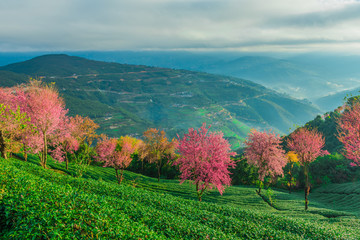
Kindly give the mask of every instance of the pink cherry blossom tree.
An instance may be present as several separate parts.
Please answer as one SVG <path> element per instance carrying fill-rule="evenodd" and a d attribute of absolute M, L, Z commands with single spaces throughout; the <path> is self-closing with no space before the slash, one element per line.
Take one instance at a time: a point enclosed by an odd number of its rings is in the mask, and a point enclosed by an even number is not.
<path fill-rule="evenodd" d="M 20 140 L 22 145 L 23 151 L 24 160 L 27 161 L 28 155 L 28 153 L 37 154 L 43 149 L 43 142 L 41 138 L 39 136 L 35 126 L 33 124 L 29 124 L 27 129 L 21 133 Z"/>
<path fill-rule="evenodd" d="M 68 165 L 69 161 L 68 157 L 68 153 L 71 154 L 78 150 L 79 146 L 79 140 L 80 136 L 77 135 L 81 133 L 79 133 L 78 128 L 72 117 L 68 118 L 69 117 L 65 117 L 63 122 L 56 132 L 51 139 L 52 145 L 55 149 L 51 151 L 51 156 L 58 161 L 61 162 L 65 161 L 66 165 L 66 169 L 68 169 Z"/>
<path fill-rule="evenodd" d="M 337 122 L 338 124 L 338 137 L 339 141 L 343 144 L 345 152 L 345 157 L 353 161 L 352 166 L 360 166 L 360 103 L 358 102 L 353 105 L 349 105 L 345 107 L 345 110 Z"/>
<path fill-rule="evenodd" d="M 63 99 L 59 95 L 59 94 L 53 85 L 45 85 L 40 81 L 36 80 L 32 80 L 26 85 L 22 86 L 27 95 L 26 104 L 26 111 L 28 115 L 31 119 L 31 123 L 37 128 L 37 137 L 42 138 L 42 149 L 39 155 L 41 165 L 46 168 L 48 149 L 49 141 L 52 137 L 55 142 L 58 139 L 54 137 L 64 125 L 64 124 L 68 110 L 65 109 L 65 104 Z M 57 145 L 54 141 L 52 144 Z"/>
<path fill-rule="evenodd" d="M 245 153 L 245 157 L 249 164 L 253 165 L 258 168 L 259 180 L 262 184 L 267 176 L 274 178 L 279 175 L 283 176 L 283 167 L 285 167 L 287 160 L 285 153 L 281 146 L 281 141 L 280 136 L 273 133 L 271 131 L 267 132 L 260 132 L 254 129 L 249 133 L 249 134 L 245 142 L 246 146 Z M 261 189 L 261 184 L 260 184 L 258 192 L 260 195 Z"/>
<path fill-rule="evenodd" d="M 27 152 L 39 153 L 40 163 L 45 169 L 47 160 L 48 148 L 49 143 L 55 148 L 52 152 L 53 157 L 60 161 L 63 161 L 64 151 L 72 151 L 77 149 L 76 140 L 72 138 L 71 131 L 73 128 L 66 116 L 67 110 L 66 111 L 64 102 L 53 85 L 46 85 L 37 80 L 31 79 L 29 83 L 12 88 L 0 89 L 0 103 L 6 104 L 7 120 L 7 129 L 6 134 L 10 133 L 9 127 L 16 125 L 10 123 L 11 119 L 17 121 L 18 127 L 13 127 L 12 134 L 17 130 L 16 138 L 21 144 L 24 151 L 24 158 L 27 159 Z M 25 120 L 25 117 L 20 118 L 20 114 L 26 113 L 28 123 L 26 129 L 24 124 L 20 125 L 19 121 L 22 119 Z M 11 146 L 17 146 L 14 142 Z"/>
<path fill-rule="evenodd" d="M 28 102 L 28 94 L 26 93 L 26 89 L 25 85 L 16 86 L 16 87 L 1 89 L 0 94 L 0 102 L 4 102 L 10 106 L 12 110 L 19 109 L 21 113 L 25 113 L 29 116 L 28 111 L 29 113 Z M 25 162 L 27 160 L 27 156 L 28 152 L 35 154 L 39 153 L 43 147 L 42 139 L 38 136 L 36 127 L 31 122 L 29 117 L 28 119 L 29 123 L 28 123 L 26 128 L 22 129 L 19 133 L 20 134 L 18 137 L 20 140 L 23 149 Z"/>
<path fill-rule="evenodd" d="M 137 139 L 127 136 L 119 138 L 121 139 L 110 138 L 103 136 L 101 141 L 99 141 L 96 147 L 96 151 L 98 155 L 96 159 L 98 161 L 104 161 L 104 167 L 112 167 L 115 169 L 116 177 L 118 181 L 118 184 L 121 184 L 123 177 L 123 172 L 130 164 L 132 160 L 131 155 L 136 151 L 138 147 L 138 143 Z M 120 169 L 120 175 L 118 174 Z"/>
<path fill-rule="evenodd" d="M 226 185 L 228 187 L 231 183 L 229 168 L 234 168 L 235 164 L 230 157 L 235 155 L 235 152 L 231 152 L 230 145 L 227 140 L 224 139 L 222 132 L 218 133 L 208 132 L 209 128 L 207 128 L 205 123 L 197 130 L 190 128 L 188 133 L 181 139 L 180 138 L 179 149 L 180 156 L 174 163 L 174 165 L 178 165 L 181 173 L 180 177 L 182 183 L 187 180 L 192 180 L 196 186 L 196 190 L 199 201 L 201 201 L 203 193 L 208 189 L 212 189 L 214 185 L 222 195 Z"/>
<path fill-rule="evenodd" d="M 305 210 L 307 210 L 309 201 L 308 200 L 308 196 L 310 191 L 309 178 L 309 164 L 314 161 L 317 157 L 329 154 L 329 152 L 321 149 L 325 146 L 325 141 L 321 133 L 320 133 L 315 130 L 309 130 L 305 128 L 299 128 L 292 133 L 291 133 L 290 137 L 287 143 L 288 148 L 296 153 L 300 164 L 304 167 L 305 185 Z"/>

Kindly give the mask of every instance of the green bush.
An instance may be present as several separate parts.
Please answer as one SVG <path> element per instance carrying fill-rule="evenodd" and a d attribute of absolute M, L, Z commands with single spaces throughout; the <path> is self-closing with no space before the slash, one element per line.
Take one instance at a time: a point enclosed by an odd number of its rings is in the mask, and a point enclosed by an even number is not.
<path fill-rule="evenodd" d="M 319 186 L 324 184 L 333 183 L 343 183 L 353 181 L 359 179 L 360 175 L 359 169 L 354 167 L 350 166 L 351 160 L 349 160 L 337 153 L 335 154 L 328 155 L 321 157 L 317 158 L 315 161 L 310 164 L 310 173 L 313 178 L 313 186 Z"/>

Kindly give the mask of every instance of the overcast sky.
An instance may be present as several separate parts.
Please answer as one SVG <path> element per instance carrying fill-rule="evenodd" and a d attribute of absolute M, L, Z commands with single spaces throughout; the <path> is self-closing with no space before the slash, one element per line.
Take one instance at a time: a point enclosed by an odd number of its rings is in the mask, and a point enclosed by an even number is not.
<path fill-rule="evenodd" d="M 351 0 L 168 0 L 0 0 L 0 51 L 48 51 L 99 50 L 209 50 L 291 52 L 334 51 L 360 54 L 360 1 Z"/>

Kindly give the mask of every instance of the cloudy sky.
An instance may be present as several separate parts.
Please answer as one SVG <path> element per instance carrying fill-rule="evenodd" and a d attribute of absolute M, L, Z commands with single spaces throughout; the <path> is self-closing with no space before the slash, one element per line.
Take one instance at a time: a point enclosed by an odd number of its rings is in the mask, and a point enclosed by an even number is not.
<path fill-rule="evenodd" d="M 333 51 L 338 52 L 360 53 L 360 0 L 223 0 L 0 0 L 0 51 L 53 51 L 86 50 L 206 50 L 293 52 Z"/>

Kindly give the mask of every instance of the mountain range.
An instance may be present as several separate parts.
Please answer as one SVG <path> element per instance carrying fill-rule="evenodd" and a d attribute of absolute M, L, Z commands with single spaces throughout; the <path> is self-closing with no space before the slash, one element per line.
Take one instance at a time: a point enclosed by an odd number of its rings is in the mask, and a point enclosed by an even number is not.
<path fill-rule="evenodd" d="M 320 98 L 347 90 L 360 87 L 360 56 L 356 55 L 329 54 L 321 53 L 307 53 L 291 55 L 286 55 L 263 53 L 210 52 L 183 52 L 179 51 L 165 52 L 143 51 L 121 51 L 117 52 L 80 52 L 76 54 L 95 60 L 133 64 L 140 64 L 159 67 L 163 67 L 205 72 L 237 77 L 250 80 L 265 86 L 266 87 L 299 99 L 307 99 L 314 103 Z M 332 105 L 325 105 L 323 111 L 333 110 Z M 342 105 L 341 101 L 336 105 Z"/>
<path fill-rule="evenodd" d="M 100 131 L 111 136 L 118 136 L 128 134 L 139 136 L 149 127 L 163 128 L 171 138 L 185 132 L 190 127 L 198 128 L 204 122 L 211 125 L 211 130 L 216 131 L 221 130 L 235 148 L 239 146 L 251 128 L 267 129 L 271 128 L 280 133 L 286 133 L 296 124 L 302 124 L 311 119 L 320 111 L 309 103 L 297 100 L 253 82 L 239 78 L 192 71 L 136 65 L 113 63 L 90 60 L 84 58 L 59 54 L 53 54 L 36 57 L 30 60 L 7 65 L 0 68 L 0 86 L 10 86 L 27 81 L 29 77 L 41 78 L 46 83 L 55 83 L 64 99 L 71 115 L 79 114 L 89 116 L 101 125 Z"/>
<path fill-rule="evenodd" d="M 345 103 L 346 99 L 347 98 L 360 95 L 360 88 L 353 88 L 355 89 L 351 89 L 331 94 L 328 95 L 320 98 L 315 101 L 316 105 L 325 110 L 326 112 L 331 111 L 342 105 L 341 103 Z"/>
<path fill-rule="evenodd" d="M 197 52 L 175 51 L 85 51 L 81 52 L 70 52 L 69 54 L 99 61 L 114 62 L 125 64 L 142 65 L 165 68 L 180 69 L 218 74 L 246 79 L 260 84 L 266 87 L 295 98 L 301 99 L 318 105 L 323 112 L 330 111 L 343 103 L 343 99 L 345 95 L 337 99 L 336 103 L 327 102 L 322 99 L 329 96 L 330 100 L 336 94 L 342 95 L 344 91 L 360 88 L 360 71 L 358 67 L 360 63 L 360 56 L 354 55 L 315 53 L 292 54 L 258 53 L 220 52 Z M 44 55 L 44 53 L 38 52 L 28 52 L 26 53 L 0 53 L 0 66 L 21 61 L 27 60 L 35 56 Z"/>

